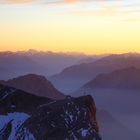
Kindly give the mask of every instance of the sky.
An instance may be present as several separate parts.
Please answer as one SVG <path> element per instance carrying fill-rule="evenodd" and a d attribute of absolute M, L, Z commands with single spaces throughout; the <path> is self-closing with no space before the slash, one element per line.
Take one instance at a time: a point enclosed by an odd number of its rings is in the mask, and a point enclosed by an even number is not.
<path fill-rule="evenodd" d="M 33 49 L 47 51 L 47 50 L 57 52 L 82 52 L 88 54 L 115 53 L 140 52 L 140 0 L 0 0 L 0 51 L 8 50 L 13 51 Z"/>

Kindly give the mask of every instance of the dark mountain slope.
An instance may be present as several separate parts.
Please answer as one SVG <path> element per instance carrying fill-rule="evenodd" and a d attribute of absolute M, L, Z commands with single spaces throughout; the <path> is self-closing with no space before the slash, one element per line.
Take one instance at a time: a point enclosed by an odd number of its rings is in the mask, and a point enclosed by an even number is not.
<path fill-rule="evenodd" d="M 39 97 L 32 94 L 27 93 L 21 90 L 16 89 L 14 88 L 1 85 L 0 86 L 0 114 L 5 114 L 11 112 L 24 112 L 30 114 L 36 109 L 36 107 L 44 103 L 49 103 L 53 101 L 55 100 L 49 98 L 43 97 Z"/>
<path fill-rule="evenodd" d="M 35 95 L 47 97 L 56 99 L 60 99 L 64 98 L 64 95 L 55 88 L 44 76 L 42 76 L 34 74 L 29 74 L 27 75 L 22 76 L 6 81 L 1 81 L 1 83 L 9 86 L 14 87 L 18 89 L 24 90 L 24 91 L 35 94 Z"/>
<path fill-rule="evenodd" d="M 5 140 L 5 138 L 9 140 L 47 140 L 45 139 L 52 140 L 57 140 L 55 139 L 64 140 L 101 140 L 98 132 L 98 128 L 96 120 L 96 107 L 93 98 L 90 96 L 85 96 L 77 98 L 68 97 L 63 100 L 56 101 L 43 97 L 39 97 L 24 92 L 20 90 L 16 90 L 16 89 L 0 85 L 0 102 L 3 102 L 3 107 L 0 103 L 0 110 L 4 110 L 6 112 L 0 112 L 0 140 Z M 14 110 L 7 108 L 7 106 L 12 107 L 13 106 L 10 101 L 14 101 L 17 104 L 14 104 Z"/>

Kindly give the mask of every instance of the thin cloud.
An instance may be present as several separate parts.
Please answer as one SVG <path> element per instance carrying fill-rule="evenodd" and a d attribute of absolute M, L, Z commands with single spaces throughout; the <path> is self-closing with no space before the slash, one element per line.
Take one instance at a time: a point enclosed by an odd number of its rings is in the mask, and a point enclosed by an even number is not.
<path fill-rule="evenodd" d="M 0 0 L 1 5 L 2 4 L 6 4 L 19 3 L 30 3 L 34 1 L 32 0 Z"/>
<path fill-rule="evenodd" d="M 5 3 L 24 3 L 28 2 L 39 3 L 68 3 L 83 2 L 93 2 L 96 1 L 94 2 L 98 1 L 102 2 L 109 1 L 111 0 L 0 0 L 0 2 Z M 115 1 L 120 1 L 118 0 L 112 0 Z"/>
<path fill-rule="evenodd" d="M 1 3 L 11 4 L 15 3 L 23 3 L 38 4 L 43 6 L 44 5 L 48 6 L 47 9 L 48 9 L 47 12 L 51 14 L 56 14 L 61 15 L 65 14 L 79 16 L 85 15 L 94 16 L 110 16 L 115 17 L 120 16 L 118 17 L 129 19 L 131 18 L 140 19 L 140 1 L 138 0 L 98 0 L 0 0 Z"/>

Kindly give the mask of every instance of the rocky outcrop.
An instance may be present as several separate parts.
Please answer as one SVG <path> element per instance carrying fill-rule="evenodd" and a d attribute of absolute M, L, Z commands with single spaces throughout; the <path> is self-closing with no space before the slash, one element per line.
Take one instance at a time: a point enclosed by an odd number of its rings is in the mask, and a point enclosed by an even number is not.
<path fill-rule="evenodd" d="M 52 140 L 56 140 L 56 138 L 60 140 L 91 140 L 95 139 L 98 140 L 100 139 L 98 133 L 98 127 L 96 122 L 95 111 L 95 106 L 93 101 L 91 97 L 89 96 L 84 96 L 86 97 L 74 98 L 70 98 L 63 100 L 40 106 L 34 114 L 27 120 L 24 123 L 18 131 L 17 134 L 18 135 L 17 139 L 19 138 L 24 140 L 26 138 L 31 136 L 27 136 L 26 134 L 30 133 L 36 138 L 34 139 L 43 140 L 47 140 L 45 139 Z"/>
<path fill-rule="evenodd" d="M 21 100 L 21 104 L 24 104 L 23 107 L 17 105 L 18 109 L 12 110 L 6 109 L 8 114 L 6 115 L 1 115 L 0 113 L 0 119 L 5 116 L 6 117 L 11 116 L 7 119 L 8 123 L 11 121 L 15 122 L 14 123 L 10 124 L 14 130 L 11 130 L 11 131 L 8 138 L 16 140 L 71 140 L 101 140 L 99 133 L 98 126 L 96 120 L 96 107 L 93 98 L 90 96 L 85 96 L 77 98 L 69 97 L 69 96 L 62 100 L 47 100 L 49 99 L 45 97 L 43 101 L 42 98 L 32 95 L 32 99 L 31 99 L 27 101 L 30 102 L 31 107 L 33 107 L 33 111 L 29 110 L 28 108 L 22 109 L 20 110 L 20 107 L 23 108 L 25 104 L 26 107 L 26 103 Z M 0 100 L 4 102 L 3 103 L 11 100 L 6 100 L 7 98 L 18 97 L 16 95 L 18 94 L 18 96 L 22 95 L 22 91 L 11 88 L 16 91 L 14 91 L 8 95 L 8 91 L 6 95 L 7 96 L 0 96 Z M 5 124 L 1 130 L 3 130 L 0 136 L 1 136 L 0 140 L 5 140 L 2 136 L 7 132 L 4 127 L 7 125 Z M 31 95 L 27 93 L 24 93 L 24 97 L 25 99 L 29 98 Z M 40 101 L 37 105 L 36 102 L 32 102 L 35 98 L 39 98 Z M 17 116 L 16 114 L 14 115 L 10 115 L 16 113 L 20 111 L 18 118 L 12 116 Z M 10 88 L 8 87 L 2 87 L 4 88 L 8 90 Z M 21 119 L 19 122 L 20 114 L 21 115 Z M 23 97 L 22 98 L 17 98 L 17 100 L 22 99 Z M 1 91 L 0 95 L 2 95 Z M 25 115 L 28 114 L 29 116 Z M 42 104 L 41 102 L 42 99 Z M 1 105 L 0 108 L 1 110 Z M 25 114 L 22 113 L 27 113 Z"/>
<path fill-rule="evenodd" d="M 12 112 L 24 112 L 30 114 L 32 114 L 33 110 L 34 112 L 38 106 L 42 104 L 49 103 L 55 100 L 49 98 L 36 96 L 25 92 L 21 90 L 18 90 L 14 88 L 1 85 L 0 86 L 0 114 L 4 114 Z"/>

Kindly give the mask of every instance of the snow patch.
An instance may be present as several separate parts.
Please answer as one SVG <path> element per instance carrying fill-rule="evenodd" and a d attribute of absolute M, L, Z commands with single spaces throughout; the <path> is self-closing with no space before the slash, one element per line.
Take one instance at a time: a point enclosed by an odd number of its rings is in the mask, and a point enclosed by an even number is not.
<path fill-rule="evenodd" d="M 21 138 L 22 136 L 22 140 L 24 136 L 24 140 L 36 140 L 32 133 L 31 134 L 27 128 L 24 128 L 22 133 L 25 134 L 20 137 Z M 19 138 L 18 137 L 18 139 L 19 139 Z"/>
<path fill-rule="evenodd" d="M 0 95 L 3 97 L 0 97 L 0 101 L 4 100 L 5 98 L 16 91 L 17 90 L 12 88 L 7 91 L 5 91 Z"/>
<path fill-rule="evenodd" d="M 14 140 L 16 132 L 16 130 L 24 123 L 22 122 L 26 122 L 24 121 L 30 117 L 28 114 L 15 112 L 13 113 L 9 113 L 6 115 L 0 115 L 0 131 L 8 122 L 12 121 L 12 130 L 10 135 L 8 139 L 9 140 Z"/>
<path fill-rule="evenodd" d="M 88 135 L 89 131 L 90 130 L 81 128 L 80 131 L 80 132 L 82 136 L 82 137 L 86 137 Z"/>

